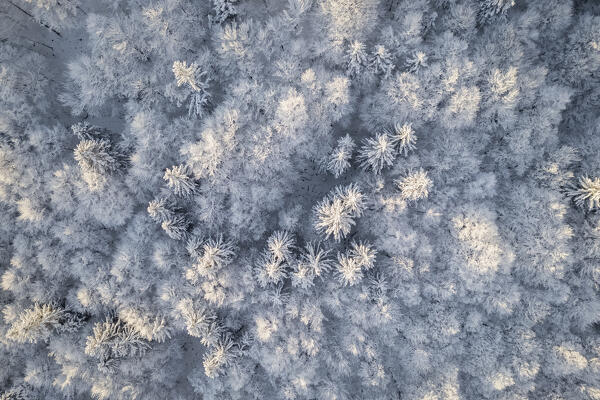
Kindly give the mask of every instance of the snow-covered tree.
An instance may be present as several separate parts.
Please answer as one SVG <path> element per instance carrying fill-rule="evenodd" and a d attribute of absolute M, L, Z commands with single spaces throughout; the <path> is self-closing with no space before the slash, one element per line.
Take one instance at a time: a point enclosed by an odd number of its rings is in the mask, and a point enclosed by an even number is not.
<path fill-rule="evenodd" d="M 317 220 L 314 227 L 328 239 L 331 235 L 337 241 L 348 235 L 355 224 L 355 218 L 360 217 L 364 208 L 364 196 L 356 185 L 351 185 L 344 187 L 338 187 L 331 193 L 317 204 L 314 209 Z"/>
<path fill-rule="evenodd" d="M 346 52 L 347 62 L 347 67 L 348 73 L 352 76 L 357 76 L 361 74 L 366 68 L 368 64 L 368 57 L 365 45 L 361 42 L 356 40 L 350 43 Z"/>
<path fill-rule="evenodd" d="M 578 186 L 569 191 L 569 195 L 573 198 L 574 202 L 579 206 L 587 205 L 590 210 L 600 208 L 600 178 L 590 178 L 587 176 L 583 176 L 579 178 Z"/>
<path fill-rule="evenodd" d="M 76 330 L 81 324 L 79 317 L 72 313 L 51 304 L 43 304 L 41 305 L 36 303 L 31 309 L 24 310 L 22 314 L 18 316 L 6 333 L 6 337 L 17 342 L 27 342 L 34 343 L 40 341 L 47 340 L 54 331 Z"/>
<path fill-rule="evenodd" d="M 394 131 L 392 139 L 396 144 L 400 153 L 406 156 L 409 151 L 416 149 L 415 145 L 417 138 L 413 128 L 412 129 L 412 124 L 401 124 L 396 123 L 394 126 Z"/>
<path fill-rule="evenodd" d="M 350 163 L 355 145 L 353 139 L 348 135 L 346 135 L 339 139 L 337 145 L 329 156 L 327 163 L 327 170 L 332 173 L 333 173 L 336 178 L 340 177 L 351 165 Z"/>
<path fill-rule="evenodd" d="M 370 60 L 369 66 L 372 71 L 377 74 L 382 74 L 386 79 L 390 76 L 395 66 L 394 66 L 391 55 L 383 45 L 376 45 Z"/>
<path fill-rule="evenodd" d="M 428 197 L 432 185 L 432 181 L 428 176 L 427 172 L 422 169 L 411 173 L 406 176 L 396 181 L 396 185 L 401 192 L 401 196 L 405 199 L 410 201 L 414 201 Z"/>
<path fill-rule="evenodd" d="M 374 138 L 365 138 L 359 151 L 358 158 L 361 162 L 361 166 L 365 169 L 371 169 L 376 173 L 380 173 L 384 167 L 392 166 L 396 156 L 396 151 L 393 138 L 386 132 L 376 134 Z"/>
<path fill-rule="evenodd" d="M 174 194 L 178 196 L 187 197 L 194 193 L 196 186 L 193 177 L 191 177 L 189 172 L 187 166 L 183 165 L 178 165 L 166 170 L 163 178 L 166 182 L 168 187 L 172 190 Z"/>

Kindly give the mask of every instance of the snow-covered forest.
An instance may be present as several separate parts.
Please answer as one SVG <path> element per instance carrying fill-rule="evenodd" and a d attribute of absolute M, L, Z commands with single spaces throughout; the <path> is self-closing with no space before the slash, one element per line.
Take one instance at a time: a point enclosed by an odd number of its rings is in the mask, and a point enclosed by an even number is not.
<path fill-rule="evenodd" d="M 340 400 L 600 399 L 600 0 L 0 0 L 0 399 L 233 400 L 309 399 Z"/>

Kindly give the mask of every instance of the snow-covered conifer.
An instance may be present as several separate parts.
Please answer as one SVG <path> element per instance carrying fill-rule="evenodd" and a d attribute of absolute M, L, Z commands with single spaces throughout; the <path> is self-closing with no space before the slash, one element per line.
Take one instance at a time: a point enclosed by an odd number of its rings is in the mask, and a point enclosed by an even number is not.
<path fill-rule="evenodd" d="M 201 118 L 204 114 L 205 110 L 211 96 L 205 91 L 199 91 L 195 92 L 191 95 L 190 103 L 188 109 L 188 114 L 190 117 L 194 115 Z"/>
<path fill-rule="evenodd" d="M 74 155 L 75 159 L 83 170 L 101 174 L 105 174 L 115 172 L 119 167 L 119 160 L 117 155 L 111 153 L 111 144 L 106 140 L 93 140 L 82 140 L 77 146 L 74 151 Z"/>
<path fill-rule="evenodd" d="M 432 186 L 432 182 L 426 171 L 420 169 L 420 170 L 412 172 L 403 178 L 395 181 L 398 188 L 401 192 L 403 198 L 410 201 L 416 201 L 420 199 L 427 198 L 430 190 Z"/>
<path fill-rule="evenodd" d="M 174 206 L 170 200 L 166 198 L 161 198 L 150 201 L 147 208 L 147 212 L 154 221 L 158 223 L 173 219 L 175 217 Z"/>
<path fill-rule="evenodd" d="M 348 209 L 341 198 L 334 198 L 333 200 L 325 199 L 316 205 L 315 210 L 317 215 L 318 221 L 315 226 L 318 231 L 323 233 L 326 237 L 333 236 L 336 241 L 338 241 L 349 233 L 355 222 L 349 209 Z"/>
<path fill-rule="evenodd" d="M 315 212 L 317 220 L 315 224 L 317 231 L 323 234 L 328 238 L 333 235 L 334 240 L 339 241 L 348 234 L 355 223 L 354 219 L 361 216 L 364 206 L 364 197 L 356 184 L 352 184 L 344 187 L 336 187 L 331 193 L 315 206 Z"/>
<path fill-rule="evenodd" d="M 189 168 L 185 165 L 178 165 L 171 168 L 167 168 L 163 177 L 166 182 L 168 187 L 172 190 L 175 195 L 183 197 L 187 197 L 193 194 L 196 189 L 196 183 L 190 173 Z"/>
<path fill-rule="evenodd" d="M 355 260 L 360 267 L 367 270 L 373 268 L 376 257 L 376 251 L 372 247 L 372 246 L 366 243 L 353 241 L 351 244 L 351 249 L 349 252 L 350 256 L 355 259 Z"/>
<path fill-rule="evenodd" d="M 411 57 L 407 59 L 406 64 L 408 71 L 414 73 L 419 71 L 420 69 L 428 66 L 427 61 L 427 55 L 420 51 L 416 51 Z"/>
<path fill-rule="evenodd" d="M 363 140 L 363 144 L 359 151 L 358 158 L 361 162 L 361 167 L 372 170 L 376 173 L 380 173 L 384 167 L 388 167 L 392 165 L 396 156 L 396 151 L 393 140 L 388 133 L 376 133 L 374 138 L 370 137 Z"/>
<path fill-rule="evenodd" d="M 216 316 L 207 308 L 203 306 L 196 306 L 191 299 L 184 299 L 177 304 L 176 308 L 180 313 L 185 323 L 188 334 L 201 339 L 203 345 L 210 346 L 215 345 L 223 330 Z"/>
<path fill-rule="evenodd" d="M 288 276 L 288 264 L 282 260 L 277 258 L 271 253 L 266 252 L 260 255 L 255 271 L 257 279 L 260 285 L 264 287 L 268 285 L 279 283 Z"/>
<path fill-rule="evenodd" d="M 200 81 L 199 83 L 197 74 L 198 66 L 196 63 L 192 63 L 188 66 L 186 61 L 175 61 L 173 64 L 172 70 L 175 76 L 177 82 L 177 86 L 181 86 L 186 84 L 195 91 L 200 91 L 205 88 Z"/>
<path fill-rule="evenodd" d="M 292 285 L 295 287 L 299 287 L 303 289 L 306 289 L 313 286 L 314 275 L 310 269 L 306 264 L 302 263 L 298 263 L 294 265 L 292 273 L 290 274 L 291 278 Z"/>
<path fill-rule="evenodd" d="M 342 285 L 347 285 L 351 286 L 356 284 L 362 279 L 363 275 L 362 269 L 358 259 L 348 254 L 338 254 L 337 263 L 337 277 L 339 281 Z"/>
<path fill-rule="evenodd" d="M 6 337 L 21 343 L 26 342 L 34 343 L 47 340 L 53 332 L 76 329 L 80 324 L 76 317 L 71 313 L 57 306 L 50 304 L 41 304 L 36 303 L 32 308 L 26 310 L 21 314 L 17 318 L 6 332 Z"/>
<path fill-rule="evenodd" d="M 345 136 L 339 139 L 337 145 L 332 152 L 329 157 L 327 164 L 327 170 L 334 174 L 337 179 L 340 176 L 350 167 L 350 163 L 355 145 L 353 140 L 349 135 L 345 135 Z"/>
<path fill-rule="evenodd" d="M 356 40 L 350 43 L 346 52 L 347 64 L 347 69 L 348 73 L 352 76 L 357 76 L 361 74 L 366 68 L 368 64 L 368 57 L 365 46 L 362 42 Z"/>
<path fill-rule="evenodd" d="M 267 249 L 271 254 L 274 259 L 282 261 L 287 260 L 291 256 L 291 252 L 294 247 L 294 238 L 289 232 L 285 231 L 275 231 L 269 238 L 267 242 Z"/>
<path fill-rule="evenodd" d="M 162 228 L 169 237 L 176 240 L 182 240 L 186 238 L 189 225 L 189 223 L 183 215 L 175 215 L 168 219 L 163 220 L 161 224 Z"/>
<path fill-rule="evenodd" d="M 573 199 L 576 204 L 582 208 L 585 204 L 591 210 L 600 208 L 600 178 L 591 178 L 587 176 L 583 176 L 579 178 L 579 184 L 572 189 L 568 191 L 569 196 Z"/>
<path fill-rule="evenodd" d="M 352 241 L 350 248 L 343 253 L 338 253 L 336 268 L 336 275 L 339 282 L 343 285 L 353 286 L 363 279 L 364 271 L 371 269 L 374 267 L 376 252 L 369 244 L 361 242 Z"/>
<path fill-rule="evenodd" d="M 337 186 L 333 192 L 333 196 L 341 199 L 343 203 L 345 208 L 349 210 L 353 217 L 360 217 L 362 214 L 365 207 L 365 196 L 361 191 L 359 186 L 354 183 L 344 186 Z"/>
<path fill-rule="evenodd" d="M 188 249 L 195 260 L 194 269 L 195 267 L 201 276 L 207 276 L 215 274 L 217 271 L 226 266 L 231 262 L 234 256 L 234 247 L 232 242 L 225 240 L 220 236 L 215 239 L 210 238 L 197 247 L 193 245 L 193 239 L 188 242 Z M 196 247 L 192 250 L 192 246 Z"/>
<path fill-rule="evenodd" d="M 416 147 L 415 145 L 417 138 L 413 128 L 411 124 L 407 123 L 401 125 L 397 123 L 394 126 L 394 132 L 392 135 L 392 139 L 398 148 L 398 151 L 406 156 L 408 152 L 415 149 Z"/>
<path fill-rule="evenodd" d="M 109 359 L 114 358 L 129 357 L 141 355 L 151 347 L 145 340 L 141 338 L 138 332 L 130 326 L 124 324 L 120 321 L 112 321 L 107 319 L 103 322 L 95 323 L 92 335 L 87 337 L 85 349 L 85 354 L 95 357 L 103 362 Z"/>
<path fill-rule="evenodd" d="M 332 268 L 332 262 L 329 256 L 329 251 L 323 249 L 319 243 L 312 243 L 310 242 L 305 245 L 303 250 L 301 253 L 300 263 L 305 264 L 315 276 L 321 277 Z"/>
<path fill-rule="evenodd" d="M 377 45 L 374 50 L 371 56 L 369 66 L 372 71 L 377 74 L 383 74 L 384 78 L 389 78 L 395 66 L 391 55 L 386 48 L 382 45 Z"/>
<path fill-rule="evenodd" d="M 215 378 L 225 373 L 224 369 L 230 366 L 236 356 L 236 348 L 237 346 L 229 336 L 225 336 L 208 352 L 204 355 L 203 364 L 206 375 L 210 378 Z"/>
<path fill-rule="evenodd" d="M 308 242 L 302 250 L 299 258 L 293 267 L 293 271 L 291 274 L 292 285 L 301 288 L 306 289 L 314 285 L 314 279 L 318 277 L 323 279 L 325 274 L 332 268 L 333 263 L 329 256 L 329 251 L 322 249 L 319 243 L 312 243 Z"/>
<path fill-rule="evenodd" d="M 203 115 L 205 108 L 208 103 L 210 98 L 210 94 L 208 91 L 209 84 L 209 79 L 206 71 L 200 71 L 199 66 L 194 62 L 188 66 L 186 61 L 175 61 L 173 65 L 172 70 L 176 78 L 177 86 L 188 85 L 192 90 L 188 112 L 189 116 L 195 115 L 199 117 Z"/>

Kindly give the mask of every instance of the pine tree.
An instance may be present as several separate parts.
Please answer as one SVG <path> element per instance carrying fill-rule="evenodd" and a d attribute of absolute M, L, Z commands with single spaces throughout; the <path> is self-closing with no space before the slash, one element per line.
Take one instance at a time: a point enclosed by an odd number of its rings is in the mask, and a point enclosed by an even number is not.
<path fill-rule="evenodd" d="M 176 215 L 161 222 L 161 227 L 170 238 L 176 240 L 182 240 L 186 239 L 187 235 L 187 231 L 189 226 L 189 223 L 183 215 Z"/>
<path fill-rule="evenodd" d="M 203 306 L 196 306 L 191 299 L 184 299 L 178 303 L 176 307 L 184 320 L 187 331 L 189 335 L 199 338 L 204 346 L 214 346 L 218 341 L 222 333 L 224 333 L 224 329 L 219 322 L 216 315 L 207 308 Z"/>
<path fill-rule="evenodd" d="M 315 212 L 317 220 L 315 224 L 317 231 L 323 234 L 328 238 L 333 235 L 335 241 L 339 241 L 348 234 L 355 223 L 354 218 L 359 217 L 362 213 L 364 206 L 364 198 L 357 185 L 352 184 L 345 187 L 336 187 L 333 192 L 316 205 Z"/>
<path fill-rule="evenodd" d="M 210 378 L 215 378 L 225 373 L 224 369 L 231 366 L 232 363 L 236 356 L 236 345 L 230 337 L 225 336 L 218 342 L 210 352 L 205 353 L 203 363 L 206 375 Z"/>
<path fill-rule="evenodd" d="M 192 91 L 188 112 L 189 116 L 195 115 L 199 117 L 203 116 L 206 107 L 210 98 L 210 94 L 208 90 L 210 80 L 206 71 L 199 71 L 199 66 L 194 62 L 188 66 L 186 61 L 175 61 L 173 65 L 172 70 L 176 78 L 177 86 L 187 85 Z"/>
<path fill-rule="evenodd" d="M 578 206 L 583 207 L 587 203 L 589 210 L 600 209 L 600 178 L 590 178 L 587 176 L 583 176 L 579 178 L 579 185 L 569 190 L 568 194 Z"/>
<path fill-rule="evenodd" d="M 188 109 L 188 116 L 192 116 L 201 117 L 204 115 L 206 108 L 209 102 L 210 96 L 208 92 L 204 91 L 194 92 L 191 96 L 190 103 Z"/>
<path fill-rule="evenodd" d="M 199 76 L 197 76 L 198 66 L 196 63 L 193 63 L 188 66 L 186 61 L 175 61 L 173 64 L 172 70 L 176 78 L 177 86 L 188 85 L 192 90 L 196 91 L 200 91 L 206 88 L 203 83 L 198 81 Z"/>
<path fill-rule="evenodd" d="M 196 183 L 191 176 L 189 169 L 186 165 L 181 165 L 177 166 L 173 166 L 171 169 L 166 169 L 163 179 L 167 182 L 167 186 L 171 189 L 176 196 L 185 197 L 191 196 L 196 191 Z"/>
<path fill-rule="evenodd" d="M 284 260 L 276 258 L 270 251 L 265 251 L 259 257 L 255 269 L 256 278 L 259 284 L 263 287 L 277 284 L 284 280 L 288 275 L 288 265 Z"/>
<path fill-rule="evenodd" d="M 416 201 L 420 199 L 427 198 L 432 185 L 432 181 L 428 176 L 426 171 L 421 169 L 410 173 L 405 177 L 395 181 L 398 188 L 401 192 L 402 198 L 411 201 Z"/>
<path fill-rule="evenodd" d="M 332 262 L 329 256 L 329 251 L 323 249 L 319 243 L 309 243 L 304 246 L 304 249 L 301 253 L 299 263 L 305 265 L 314 276 L 319 277 L 323 277 L 325 273 L 331 270 L 332 266 Z"/>
<path fill-rule="evenodd" d="M 419 72 L 423 68 L 428 66 L 427 62 L 427 58 L 426 54 L 420 51 L 416 51 L 411 57 L 406 60 L 406 66 L 409 72 L 414 73 Z"/>
<path fill-rule="evenodd" d="M 337 277 L 339 282 L 343 285 L 352 286 L 358 283 L 363 277 L 363 273 L 360 265 L 357 259 L 352 256 L 348 254 L 338 254 L 337 263 Z"/>
<path fill-rule="evenodd" d="M 395 67 L 391 55 L 386 48 L 382 45 L 377 45 L 370 59 L 369 68 L 376 74 L 383 74 L 384 78 L 389 78 L 392 72 Z"/>
<path fill-rule="evenodd" d="M 363 140 L 363 144 L 359 152 L 358 158 L 361 162 L 361 167 L 365 169 L 371 169 L 378 174 L 387 166 L 392 166 L 396 156 L 396 152 L 393 141 L 389 134 L 384 132 L 385 133 L 376 133 L 375 138 L 367 138 Z"/>
<path fill-rule="evenodd" d="M 342 201 L 347 209 L 351 212 L 353 216 L 357 217 L 361 216 L 364 210 L 365 206 L 365 196 L 361 191 L 359 186 L 354 183 L 344 186 L 338 186 L 333 190 L 333 195 L 339 197 Z"/>
<path fill-rule="evenodd" d="M 151 201 L 147 207 L 147 211 L 150 216 L 155 222 L 160 223 L 168 220 L 172 220 L 175 216 L 175 206 L 169 199 L 165 198 L 160 198 Z"/>
<path fill-rule="evenodd" d="M 358 76 L 367 68 L 368 62 L 365 46 L 362 42 L 356 40 L 350 43 L 346 52 L 347 64 L 347 71 L 350 76 Z"/>
<path fill-rule="evenodd" d="M 371 245 L 365 243 L 353 241 L 350 248 L 344 253 L 338 253 L 336 269 L 336 275 L 339 282 L 345 286 L 353 286 L 362 280 L 365 269 L 366 270 L 373 269 L 376 257 L 376 252 Z"/>
<path fill-rule="evenodd" d="M 82 140 L 75 149 L 74 154 L 75 159 L 79 164 L 83 171 L 88 171 L 100 174 L 107 174 L 112 173 L 118 170 L 120 163 L 117 155 L 113 153 L 110 143 L 106 140 L 102 139 L 99 140 L 93 139 L 91 140 Z"/>
<path fill-rule="evenodd" d="M 221 269 L 231 263 L 235 254 L 233 243 L 225 240 L 220 236 L 215 239 L 210 238 L 205 241 L 198 242 L 196 238 L 193 238 L 188 241 L 188 251 L 195 261 L 194 267 L 201 276 L 213 276 Z"/>
<path fill-rule="evenodd" d="M 282 261 L 288 260 L 291 256 L 291 252 L 294 247 L 294 238 L 289 232 L 285 231 L 275 231 L 269 238 L 267 242 L 267 249 L 270 253 L 273 258 L 277 260 Z"/>
<path fill-rule="evenodd" d="M 415 145 L 417 138 L 411 124 L 406 124 L 401 125 L 397 123 L 394 126 L 394 133 L 392 136 L 392 140 L 398 148 L 398 151 L 406 156 L 409 151 L 417 149 Z"/>
<path fill-rule="evenodd" d="M 373 268 L 375 263 L 376 255 L 376 251 L 372 247 L 372 246 L 366 243 L 353 241 L 351 244 L 351 248 L 349 254 L 356 262 L 360 267 L 367 270 Z"/>
<path fill-rule="evenodd" d="M 139 333 L 132 327 L 123 323 L 119 320 L 113 321 L 106 319 L 104 322 L 95 324 L 93 328 L 93 334 L 87 337 L 85 351 L 85 353 L 98 359 L 102 363 L 99 365 L 104 365 L 108 360 L 116 358 L 133 357 L 143 355 L 150 347 L 149 343 L 142 339 Z"/>
<path fill-rule="evenodd" d="M 95 191 L 101 190 L 106 185 L 108 176 L 115 173 L 124 165 L 124 156 L 115 150 L 108 140 L 102 139 L 92 139 L 90 140 L 82 140 L 76 147 L 74 151 L 74 157 L 81 169 L 83 178 L 89 186 L 90 190 Z"/>
<path fill-rule="evenodd" d="M 48 340 L 52 333 L 56 331 L 69 331 L 76 330 L 80 325 L 80 319 L 75 315 L 57 306 L 49 304 L 36 304 L 30 309 L 25 310 L 11 326 L 6 333 L 6 337 L 12 340 L 23 343 L 25 342 L 34 343 Z"/>
<path fill-rule="evenodd" d="M 327 170 L 334 174 L 337 179 L 340 176 L 351 166 L 350 161 L 352 157 L 353 150 L 355 146 L 354 142 L 349 135 L 345 135 L 345 136 L 339 139 L 336 147 L 330 155 L 327 164 Z"/>

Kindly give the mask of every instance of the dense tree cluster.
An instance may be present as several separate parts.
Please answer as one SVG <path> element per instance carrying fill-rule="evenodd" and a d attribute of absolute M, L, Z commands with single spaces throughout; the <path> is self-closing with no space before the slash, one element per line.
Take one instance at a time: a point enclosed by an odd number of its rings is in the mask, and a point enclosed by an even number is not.
<path fill-rule="evenodd" d="M 600 2 L 589 0 L 4 0 L 0 5 L 0 399 L 231 399 L 407 399 L 411 400 L 506 399 L 600 399 Z"/>

